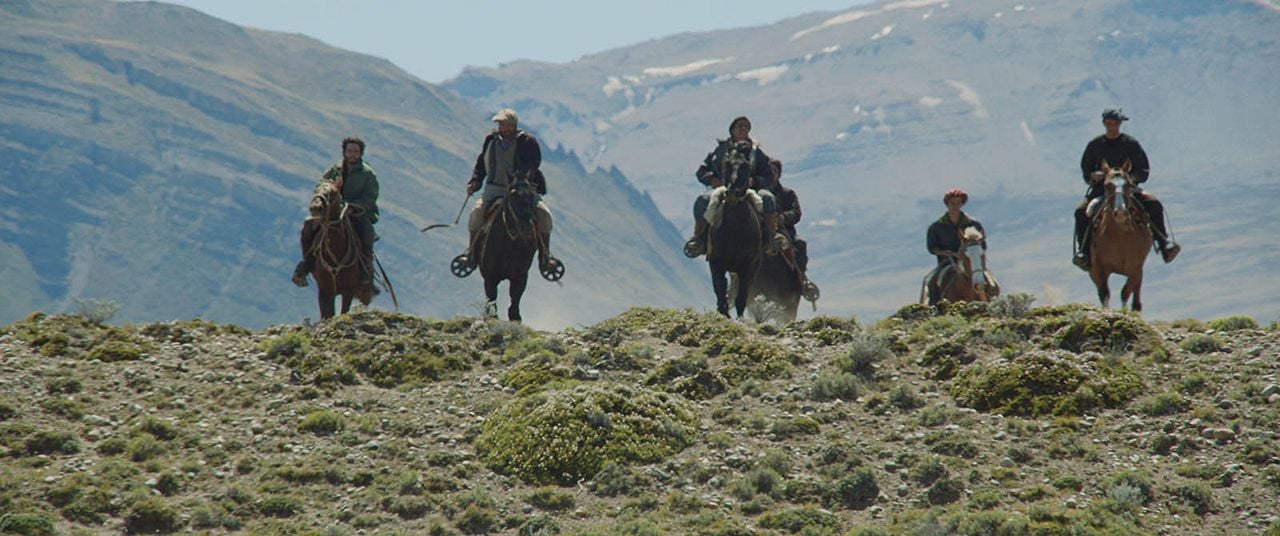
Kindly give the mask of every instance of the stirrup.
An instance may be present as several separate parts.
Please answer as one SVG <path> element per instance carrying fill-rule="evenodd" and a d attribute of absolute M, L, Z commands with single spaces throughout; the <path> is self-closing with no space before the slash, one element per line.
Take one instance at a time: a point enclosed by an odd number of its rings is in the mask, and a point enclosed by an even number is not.
<path fill-rule="evenodd" d="M 684 255 L 689 258 L 696 258 L 706 253 L 706 246 L 696 238 L 687 240 L 683 247 Z"/>
<path fill-rule="evenodd" d="M 565 266 L 558 258 L 552 257 L 544 259 L 539 259 L 539 271 L 543 278 L 552 282 L 559 281 L 563 276 L 565 272 Z"/>
<path fill-rule="evenodd" d="M 1165 263 L 1169 263 L 1174 260 L 1180 251 L 1180 246 L 1176 243 L 1172 243 L 1162 250 L 1162 257 Z"/>
<path fill-rule="evenodd" d="M 450 265 L 450 270 L 453 275 L 460 278 L 464 278 L 470 275 L 476 268 L 476 264 L 472 263 L 467 252 L 453 258 Z"/>
<path fill-rule="evenodd" d="M 806 277 L 802 285 L 801 294 L 804 299 L 811 302 L 816 302 L 820 296 L 820 291 L 817 285 L 807 278 Z"/>

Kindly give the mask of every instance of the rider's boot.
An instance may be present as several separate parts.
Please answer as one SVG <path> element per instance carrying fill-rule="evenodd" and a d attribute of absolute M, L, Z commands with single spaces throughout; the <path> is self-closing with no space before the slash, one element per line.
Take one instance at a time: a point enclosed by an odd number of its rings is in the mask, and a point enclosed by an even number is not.
<path fill-rule="evenodd" d="M 706 253 L 707 245 L 707 233 L 709 224 L 700 217 L 695 223 L 695 228 L 693 236 L 684 244 L 684 254 L 690 258 L 695 258 Z"/>
<path fill-rule="evenodd" d="M 550 251 L 550 233 L 541 233 L 541 238 L 542 246 L 538 251 L 538 259 L 540 271 L 546 271 L 551 268 L 550 261 L 553 257 Z"/>
<path fill-rule="evenodd" d="M 475 231 L 469 231 L 469 237 L 468 246 L 463 254 L 469 266 L 474 267 L 478 266 L 478 260 L 474 254 L 478 250 L 477 243 L 479 232 Z"/>
<path fill-rule="evenodd" d="M 1077 249 L 1073 257 L 1073 264 L 1083 270 L 1088 271 L 1090 267 L 1090 261 L 1088 252 L 1090 245 L 1090 231 L 1087 219 L 1078 210 L 1076 217 L 1075 237 L 1077 246 Z"/>
<path fill-rule="evenodd" d="M 1176 242 L 1167 238 L 1168 236 L 1163 218 L 1153 218 L 1153 237 L 1165 263 L 1171 263 L 1180 251 L 1180 247 Z"/>
<path fill-rule="evenodd" d="M 362 248 L 360 263 L 360 286 L 369 290 L 371 295 L 375 296 L 381 292 L 373 283 L 373 250 L 372 243 L 365 244 L 361 243 L 361 250 Z"/>

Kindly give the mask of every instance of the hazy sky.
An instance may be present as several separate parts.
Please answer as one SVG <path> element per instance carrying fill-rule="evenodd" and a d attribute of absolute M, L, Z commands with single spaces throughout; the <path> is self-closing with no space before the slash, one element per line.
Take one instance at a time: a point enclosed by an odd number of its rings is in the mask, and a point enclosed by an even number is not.
<path fill-rule="evenodd" d="M 810 12 L 844 10 L 870 0 L 652 0 L 619 2 L 612 0 L 546 0 L 524 1 L 500 0 L 365 0 L 165 0 L 193 8 L 239 25 L 278 31 L 302 33 L 338 47 L 385 58 L 428 82 L 439 82 L 456 76 L 465 65 L 488 66 L 519 59 L 563 62 L 608 49 L 684 32 L 759 25 Z"/>

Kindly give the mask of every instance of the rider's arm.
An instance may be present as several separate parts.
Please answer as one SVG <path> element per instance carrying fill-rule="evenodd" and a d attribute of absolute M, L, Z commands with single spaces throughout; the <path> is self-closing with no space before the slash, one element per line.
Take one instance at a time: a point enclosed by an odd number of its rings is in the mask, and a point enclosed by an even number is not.
<path fill-rule="evenodd" d="M 756 155 L 755 168 L 752 172 L 753 183 L 752 187 L 755 189 L 768 189 L 772 187 L 773 181 L 773 173 L 770 164 L 770 159 L 760 147 L 755 147 Z"/>
<path fill-rule="evenodd" d="M 469 180 L 470 183 L 475 183 L 476 190 L 482 185 L 486 175 L 486 168 L 484 158 L 492 135 L 487 137 L 482 145 L 482 149 L 477 157 L 471 178 Z"/>
<path fill-rule="evenodd" d="M 695 173 L 695 176 L 700 183 L 707 186 L 711 186 L 711 179 L 716 177 L 717 173 L 717 167 L 715 164 L 716 151 L 712 150 L 706 157 Z"/>
<path fill-rule="evenodd" d="M 1081 166 L 1083 180 L 1088 184 L 1092 184 L 1091 176 L 1093 172 L 1098 170 L 1099 166 L 1094 143 L 1091 141 L 1086 147 L 1082 155 L 1080 166 Z"/>
<path fill-rule="evenodd" d="M 526 133 L 522 133 L 517 146 L 517 150 L 521 153 L 517 159 L 517 167 L 516 172 L 529 174 L 534 170 L 539 169 L 542 159 L 540 150 L 540 146 L 536 139 Z"/>
<path fill-rule="evenodd" d="M 367 174 L 367 179 L 363 184 L 361 191 L 357 193 L 354 199 L 347 199 L 348 203 L 355 205 L 366 211 L 372 210 L 376 203 L 379 193 L 379 185 L 375 174 L 371 169 Z"/>
<path fill-rule="evenodd" d="M 789 209 L 779 212 L 779 217 L 781 225 L 792 226 L 798 224 L 802 216 L 801 207 L 798 200 L 798 196 L 794 191 L 790 191 L 787 201 L 789 201 Z M 779 205 L 783 205 L 782 199 L 779 199 Z"/>
<path fill-rule="evenodd" d="M 1131 175 L 1137 183 L 1143 183 L 1148 179 L 1150 171 L 1150 166 L 1147 155 L 1137 140 L 1133 140 L 1131 149 L 1129 150 L 1131 162 Z"/>
<path fill-rule="evenodd" d="M 935 230 L 935 226 L 931 225 L 928 229 L 926 235 L 926 245 L 928 252 L 934 255 L 939 256 L 946 254 L 940 249 L 940 241 Z"/>

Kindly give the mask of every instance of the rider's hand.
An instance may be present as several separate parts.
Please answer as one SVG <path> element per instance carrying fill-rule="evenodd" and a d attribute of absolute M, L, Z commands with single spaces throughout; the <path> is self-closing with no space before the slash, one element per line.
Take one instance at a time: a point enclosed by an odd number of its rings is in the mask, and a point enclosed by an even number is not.
<path fill-rule="evenodd" d="M 470 195 L 472 194 L 480 188 L 480 183 L 478 182 L 472 181 L 468 183 L 466 189 L 467 194 Z"/>
<path fill-rule="evenodd" d="M 1104 178 L 1104 173 L 1101 171 L 1094 171 L 1090 176 L 1091 181 L 1096 183 L 1102 181 Z"/>
<path fill-rule="evenodd" d="M 723 186 L 724 182 L 718 177 L 713 176 L 709 180 L 709 184 L 713 187 L 719 187 Z"/>

